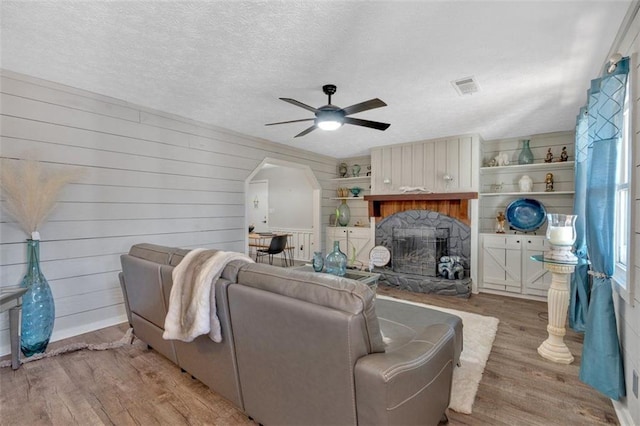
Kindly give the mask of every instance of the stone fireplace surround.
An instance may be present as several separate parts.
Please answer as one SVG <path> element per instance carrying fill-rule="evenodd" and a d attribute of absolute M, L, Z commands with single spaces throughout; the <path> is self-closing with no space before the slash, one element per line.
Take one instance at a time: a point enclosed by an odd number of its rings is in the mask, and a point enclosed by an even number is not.
<path fill-rule="evenodd" d="M 392 252 L 393 228 L 411 229 L 426 228 L 447 229 L 450 240 L 449 255 L 456 255 L 462 257 L 465 270 L 465 278 L 458 280 L 450 280 L 446 278 L 393 272 L 393 258 L 388 266 L 381 268 L 376 268 L 375 272 L 380 273 L 382 281 L 386 284 L 410 291 L 462 297 L 469 298 L 472 284 L 469 272 L 471 249 L 471 234 L 468 207 L 468 199 L 477 198 L 477 193 L 446 193 L 444 194 L 407 194 L 375 196 L 376 195 L 364 196 L 369 202 L 370 216 L 376 216 L 375 244 L 385 246 Z"/>

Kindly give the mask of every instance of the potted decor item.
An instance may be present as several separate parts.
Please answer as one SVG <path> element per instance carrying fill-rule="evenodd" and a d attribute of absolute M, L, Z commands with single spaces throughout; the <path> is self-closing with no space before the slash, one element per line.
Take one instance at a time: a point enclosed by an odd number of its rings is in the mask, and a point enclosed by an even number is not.
<path fill-rule="evenodd" d="M 52 333 L 55 319 L 55 307 L 51 289 L 40 268 L 39 244 L 40 240 L 39 228 L 56 203 L 57 196 L 65 185 L 78 175 L 78 170 L 45 170 L 41 162 L 30 160 L 3 160 L 0 175 L 0 188 L 6 201 L 4 205 L 6 212 L 13 217 L 20 228 L 28 235 L 27 244 L 27 271 L 19 286 L 29 289 L 22 298 L 21 349 L 24 355 L 28 357 L 45 351 Z"/>

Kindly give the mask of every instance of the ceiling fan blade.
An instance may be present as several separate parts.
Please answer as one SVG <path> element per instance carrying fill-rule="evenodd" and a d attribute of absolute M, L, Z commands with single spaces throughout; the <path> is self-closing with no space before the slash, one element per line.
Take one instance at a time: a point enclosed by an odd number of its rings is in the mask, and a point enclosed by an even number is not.
<path fill-rule="evenodd" d="M 311 132 L 316 129 L 316 125 L 314 123 L 314 125 L 308 128 L 295 136 L 294 138 L 300 137 L 305 135 Z"/>
<path fill-rule="evenodd" d="M 387 104 L 378 98 L 374 98 L 357 104 L 352 105 L 341 110 L 347 115 L 354 114 L 360 112 L 377 108 L 387 106 Z"/>
<path fill-rule="evenodd" d="M 389 123 L 385 123 L 373 121 L 354 118 L 348 117 L 344 117 L 344 123 L 349 124 L 372 128 L 383 131 L 387 129 L 390 125 Z"/>
<path fill-rule="evenodd" d="M 293 99 L 289 98 L 278 98 L 284 101 L 297 106 L 305 109 L 315 113 L 317 112 L 317 109 Z"/>
<path fill-rule="evenodd" d="M 265 124 L 265 126 L 277 125 L 281 124 L 294 123 L 298 122 L 311 121 L 316 120 L 313 118 L 309 118 L 307 119 L 303 119 L 287 121 L 271 123 Z"/>

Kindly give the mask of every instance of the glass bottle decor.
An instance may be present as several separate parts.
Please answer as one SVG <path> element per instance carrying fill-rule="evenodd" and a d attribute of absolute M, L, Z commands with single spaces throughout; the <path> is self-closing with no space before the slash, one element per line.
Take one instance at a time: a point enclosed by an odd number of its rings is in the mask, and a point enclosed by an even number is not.
<path fill-rule="evenodd" d="M 339 276 L 343 276 L 346 274 L 347 256 L 340 250 L 339 241 L 334 241 L 333 251 L 327 255 L 325 260 L 326 272 L 335 275 Z"/>
<path fill-rule="evenodd" d="M 531 141 L 526 139 L 522 141 L 523 143 L 523 147 L 519 155 L 518 160 L 519 164 L 532 164 L 534 160 L 533 154 L 529 146 L 530 142 Z"/>
<path fill-rule="evenodd" d="M 19 286 L 29 289 L 22 298 L 21 345 L 21 349 L 24 355 L 28 357 L 45 351 L 49 342 L 53 329 L 55 317 L 55 310 L 54 301 L 50 287 L 40 269 L 39 260 L 39 240 L 27 239 L 27 272 Z"/>
<path fill-rule="evenodd" d="M 315 272 L 320 272 L 323 270 L 324 264 L 324 258 L 321 252 L 316 251 L 318 252 L 314 252 L 314 255 L 312 261 L 312 265 Z"/>
<path fill-rule="evenodd" d="M 337 221 L 340 226 L 346 226 L 349 224 L 350 216 L 350 209 L 346 202 L 346 200 L 342 200 L 342 203 L 337 207 L 336 212 L 336 217 Z"/>

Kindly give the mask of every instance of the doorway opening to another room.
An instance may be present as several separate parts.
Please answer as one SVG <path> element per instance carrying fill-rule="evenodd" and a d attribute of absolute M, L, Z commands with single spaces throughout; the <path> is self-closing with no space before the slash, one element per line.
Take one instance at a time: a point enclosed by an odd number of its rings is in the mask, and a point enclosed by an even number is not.
<path fill-rule="evenodd" d="M 321 226 L 320 217 L 321 186 L 310 167 L 292 162 L 270 158 L 265 158 L 248 177 L 245 182 L 245 223 L 247 231 L 253 227 L 253 235 L 246 234 L 245 244 L 246 252 L 254 258 L 256 246 L 268 243 L 268 237 L 261 241 L 255 241 L 256 233 L 269 234 L 288 234 L 288 250 L 279 256 L 288 256 L 290 261 L 307 262 L 312 258 L 314 250 L 319 248 Z M 280 264 L 279 260 L 273 264 Z"/>

